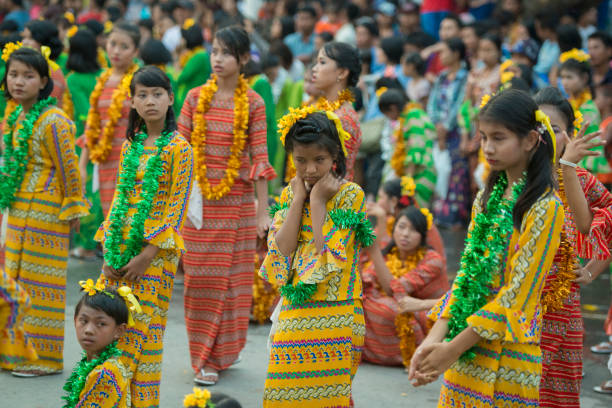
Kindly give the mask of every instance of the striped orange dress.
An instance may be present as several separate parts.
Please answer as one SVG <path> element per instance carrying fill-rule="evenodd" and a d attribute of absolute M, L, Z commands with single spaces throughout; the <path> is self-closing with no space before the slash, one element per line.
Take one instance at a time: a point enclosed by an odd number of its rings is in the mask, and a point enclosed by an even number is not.
<path fill-rule="evenodd" d="M 125 98 L 121 111 L 121 115 L 116 124 L 112 144 L 112 149 L 108 156 L 106 161 L 98 165 L 100 199 L 104 217 L 106 218 L 111 206 L 112 201 L 116 185 L 117 172 L 119 165 L 121 150 L 126 134 L 130 109 L 130 100 Z M 112 97 L 113 93 L 122 79 L 111 76 L 106 83 L 96 106 L 91 105 L 89 110 L 96 109 L 100 116 L 100 130 L 104 128 L 109 119 L 108 111 L 112 101 Z M 87 124 L 84 131 L 87 132 Z"/>
<path fill-rule="evenodd" d="M 338 109 L 334 113 L 338 116 L 341 121 L 343 129 L 351 135 L 351 137 L 346 143 L 346 147 L 348 154 L 346 162 L 347 173 L 345 178 L 348 180 L 353 180 L 354 174 L 354 169 L 357 156 L 361 143 L 361 131 L 359 123 L 359 117 L 351 103 L 345 103 Z"/>
<path fill-rule="evenodd" d="M 255 255 L 256 233 L 254 179 L 273 179 L 276 175 L 268 160 L 266 141 L 266 121 L 264 101 L 252 90 L 248 88 L 249 109 L 248 140 L 241 159 L 239 174 L 230 192 L 221 199 L 214 201 L 203 199 L 203 225 L 201 230 L 196 229 L 188 219 L 183 232 L 187 252 L 183 258 L 185 277 L 184 305 L 192 368 L 197 372 L 204 367 L 222 370 L 230 366 L 237 358 L 245 343 L 252 297 L 253 265 Z M 234 98 L 223 100 L 214 97 L 205 116 L 207 129 L 206 136 L 205 158 L 208 171 L 207 176 L 212 186 L 216 186 L 225 173 L 233 139 Z M 179 131 L 190 141 L 193 120 L 201 86 L 190 91 L 185 100 L 178 123 Z"/>
<path fill-rule="evenodd" d="M 63 73 L 59 67 L 56 71 L 52 69 L 51 78 L 53 82 L 53 89 L 50 96 L 57 99 L 57 106 L 61 109 L 66 108 L 63 106 L 64 94 L 67 88 L 67 83 Z"/>

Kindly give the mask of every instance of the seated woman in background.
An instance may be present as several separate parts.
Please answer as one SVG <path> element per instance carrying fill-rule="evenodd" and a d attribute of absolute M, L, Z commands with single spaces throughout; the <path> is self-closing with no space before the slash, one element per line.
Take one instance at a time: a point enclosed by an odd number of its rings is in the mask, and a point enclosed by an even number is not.
<path fill-rule="evenodd" d="M 448 281 L 444 259 L 439 253 L 427 247 L 426 238 L 427 232 L 433 225 L 432 214 L 427 210 L 410 206 L 400 211 L 393 226 L 392 239 L 383 251 L 376 244 L 370 252 L 371 262 L 363 272 L 364 309 L 366 325 L 366 332 L 363 358 L 372 363 L 384 365 L 402 365 L 408 368 L 413 352 L 426 336 L 429 328 L 426 313 L 450 287 Z"/>

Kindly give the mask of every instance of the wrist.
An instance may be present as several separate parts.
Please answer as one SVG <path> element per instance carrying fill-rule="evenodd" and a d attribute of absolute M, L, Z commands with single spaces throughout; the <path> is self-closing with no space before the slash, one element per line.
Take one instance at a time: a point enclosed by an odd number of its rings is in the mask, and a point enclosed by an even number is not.
<path fill-rule="evenodd" d="M 569 160 L 566 158 L 561 158 L 559 161 L 559 162 L 562 166 L 562 168 L 576 168 L 577 166 L 576 162 L 572 161 L 574 160 Z"/>

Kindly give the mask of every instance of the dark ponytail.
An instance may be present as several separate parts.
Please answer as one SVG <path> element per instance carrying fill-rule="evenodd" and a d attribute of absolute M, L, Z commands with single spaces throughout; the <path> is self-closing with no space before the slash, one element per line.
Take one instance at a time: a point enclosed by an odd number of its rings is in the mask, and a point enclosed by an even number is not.
<path fill-rule="evenodd" d="M 165 89 L 170 96 L 173 93 L 169 78 L 166 74 L 157 67 L 153 66 L 146 66 L 139 69 L 134 75 L 130 84 L 130 92 L 133 98 L 135 94 L 135 89 L 137 84 L 147 87 L 159 87 Z M 128 125 L 126 137 L 132 143 L 136 134 L 143 129 L 145 124 L 143 119 L 133 107 L 129 112 Z M 174 131 L 177 127 L 174 112 L 171 104 L 167 109 L 164 131 Z"/>
<path fill-rule="evenodd" d="M 523 218 L 526 213 L 541 196 L 554 190 L 554 183 L 552 173 L 553 150 L 552 145 L 554 136 L 549 133 L 535 118 L 538 106 L 528 94 L 520 90 L 509 89 L 494 96 L 480 112 L 479 117 L 480 122 L 489 122 L 496 123 L 506 128 L 515 134 L 521 139 L 527 137 L 530 131 L 535 130 L 539 132 L 542 138 L 533 151 L 526 170 L 526 182 L 524 190 L 518 198 L 513 210 L 513 224 L 516 229 L 520 230 Z M 499 171 L 492 171 L 488 178 L 481 202 L 482 209 L 486 212 L 486 204 L 496 183 L 503 172 Z"/>

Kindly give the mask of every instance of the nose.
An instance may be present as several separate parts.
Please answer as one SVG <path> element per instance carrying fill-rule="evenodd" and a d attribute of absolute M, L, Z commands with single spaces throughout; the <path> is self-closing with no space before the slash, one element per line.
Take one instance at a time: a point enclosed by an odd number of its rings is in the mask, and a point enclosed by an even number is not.
<path fill-rule="evenodd" d="M 317 168 L 316 164 L 312 163 L 307 163 L 306 168 L 306 174 L 314 174 L 317 172 Z"/>
<path fill-rule="evenodd" d="M 89 336 L 94 334 L 94 325 L 90 323 L 91 324 L 86 324 L 84 328 L 84 333 Z"/>

